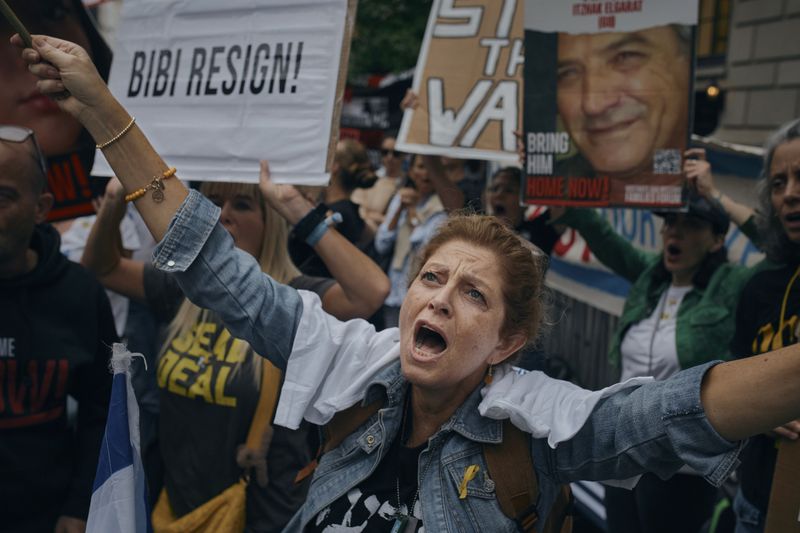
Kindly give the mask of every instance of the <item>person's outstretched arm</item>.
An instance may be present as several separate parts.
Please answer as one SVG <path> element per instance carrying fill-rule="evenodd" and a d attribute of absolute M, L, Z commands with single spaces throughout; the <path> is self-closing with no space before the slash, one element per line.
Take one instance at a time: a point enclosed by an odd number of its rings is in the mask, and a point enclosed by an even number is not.
<path fill-rule="evenodd" d="M 85 50 L 73 43 L 48 36 L 36 35 L 33 40 L 36 49 L 23 49 L 22 55 L 32 73 L 40 78 L 36 85 L 43 94 L 53 97 L 60 108 L 78 119 L 98 144 L 104 144 L 120 135 L 131 122 L 132 118 L 112 94 L 100 76 Z M 140 129 L 135 124 L 116 140 L 103 149 L 104 155 L 123 185 L 126 192 L 131 193 L 149 186 L 155 178 L 163 176 L 169 167 L 154 149 Z M 156 241 L 162 240 L 171 220 L 188 193 L 179 179 L 163 179 L 163 201 L 157 203 L 153 198 L 153 191 L 149 190 L 136 201 L 136 206 Z M 10 42 L 20 48 L 24 46 L 20 37 L 16 34 Z M 59 96 L 68 90 L 68 97 Z"/>
<path fill-rule="evenodd" d="M 800 417 L 800 343 L 761 355 L 720 364 L 711 368 L 706 375 L 701 388 L 702 403 L 709 421 L 719 434 L 729 440 L 737 440 L 768 431 Z"/>
<path fill-rule="evenodd" d="M 389 292 L 390 286 L 388 278 L 377 264 L 334 229 L 328 229 L 313 248 L 323 261 L 337 283 L 322 296 L 323 309 L 341 320 L 360 317 L 365 318 L 370 316 L 379 309 Z M 267 162 L 261 162 L 260 187 L 266 201 L 291 224 L 295 225 L 313 209 L 314 205 L 291 185 L 278 185 L 271 181 Z"/>
<path fill-rule="evenodd" d="M 145 301 L 144 282 L 144 262 L 123 257 L 119 233 L 119 226 L 126 213 L 126 206 L 124 200 L 124 192 L 119 181 L 112 178 L 107 184 L 104 197 L 86 243 L 81 261 L 82 265 L 94 273 L 103 286 L 127 297 L 141 301 Z"/>

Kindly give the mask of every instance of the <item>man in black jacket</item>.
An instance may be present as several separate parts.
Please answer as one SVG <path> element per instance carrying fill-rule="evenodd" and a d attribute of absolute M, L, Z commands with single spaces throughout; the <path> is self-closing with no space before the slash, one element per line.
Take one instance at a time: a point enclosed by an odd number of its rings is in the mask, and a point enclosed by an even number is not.
<path fill-rule="evenodd" d="M 111 345 L 117 338 L 108 300 L 100 284 L 79 265 L 69 262 L 59 251 L 59 235 L 51 226 L 43 224 L 54 198 L 46 190 L 46 178 L 41 156 L 31 131 L 13 126 L 0 126 L 0 500 L 3 508 L 0 531 L 73 533 L 84 531 L 100 444 L 104 431 L 111 381 L 107 365 Z M 66 407 L 68 395 L 77 401 L 77 415 Z"/>

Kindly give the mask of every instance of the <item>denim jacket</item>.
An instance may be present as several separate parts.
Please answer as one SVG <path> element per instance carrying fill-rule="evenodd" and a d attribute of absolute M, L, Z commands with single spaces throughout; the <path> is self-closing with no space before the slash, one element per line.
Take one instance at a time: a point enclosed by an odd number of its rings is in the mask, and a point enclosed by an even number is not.
<path fill-rule="evenodd" d="M 545 520 L 560 484 L 576 480 L 626 479 L 649 470 L 667 478 L 685 463 L 704 475 L 709 482 L 719 485 L 737 465 L 738 446 L 722 438 L 710 425 L 700 403 L 700 384 L 711 363 L 680 372 L 668 380 L 623 388 L 595 403 L 585 422 L 572 437 L 551 447 L 545 438 L 531 438 L 531 452 L 540 486 L 538 508 L 541 520 Z M 257 353 L 264 354 L 278 367 L 286 370 L 293 352 L 307 340 L 296 338 L 304 311 L 304 301 L 297 291 L 270 280 L 251 256 L 235 249 L 228 233 L 216 222 L 218 210 L 193 190 L 173 220 L 168 232 L 153 254 L 156 267 L 173 272 L 190 300 L 219 312 L 231 333 L 248 341 Z M 495 481 L 487 477 L 481 444 L 502 442 L 502 421 L 480 415 L 481 391 L 479 387 L 429 440 L 420 457 L 418 469 L 424 524 L 427 531 L 516 531 L 516 525 L 502 514 L 494 495 Z M 306 502 L 287 526 L 286 531 L 302 531 L 318 512 L 366 479 L 384 457 L 401 424 L 403 398 L 408 387 L 396 359 L 387 359 L 381 370 L 354 389 L 365 403 L 382 397 L 384 407 L 319 462 Z M 320 322 L 314 343 L 331 344 L 343 359 L 351 352 L 357 359 L 394 333 L 380 332 L 366 340 L 350 341 L 350 333 L 364 328 L 364 321 Z M 459 499 L 458 488 L 467 466 L 479 465 L 479 475 L 467 485 L 467 498 Z M 302 381 L 294 391 L 282 391 L 281 402 L 303 392 L 323 405 L 327 399 L 314 391 L 302 391 Z M 326 375 L 332 368 L 308 368 L 309 375 Z"/>

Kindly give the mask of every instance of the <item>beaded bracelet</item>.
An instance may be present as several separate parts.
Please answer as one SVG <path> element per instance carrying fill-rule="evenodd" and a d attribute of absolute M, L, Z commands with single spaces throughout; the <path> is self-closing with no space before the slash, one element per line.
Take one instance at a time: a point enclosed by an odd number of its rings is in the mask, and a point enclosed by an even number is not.
<path fill-rule="evenodd" d="M 130 121 L 120 132 L 104 143 L 96 144 L 96 148 L 101 150 L 107 147 L 115 142 L 125 135 L 133 126 L 135 122 L 135 117 L 131 117 Z"/>
<path fill-rule="evenodd" d="M 159 203 L 164 200 L 164 196 L 163 192 L 164 188 L 163 180 L 168 179 L 176 173 L 176 167 L 171 167 L 160 176 L 155 176 L 149 184 L 125 196 L 125 201 L 128 202 L 134 201 L 145 195 L 148 190 L 153 190 L 153 201 Z"/>

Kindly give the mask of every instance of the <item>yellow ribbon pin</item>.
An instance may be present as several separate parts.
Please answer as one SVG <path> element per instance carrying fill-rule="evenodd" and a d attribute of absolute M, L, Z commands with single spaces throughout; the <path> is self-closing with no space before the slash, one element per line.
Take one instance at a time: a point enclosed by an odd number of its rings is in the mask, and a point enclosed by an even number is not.
<path fill-rule="evenodd" d="M 467 488 L 468 484 L 471 480 L 475 478 L 480 469 L 479 465 L 470 465 L 465 469 L 464 474 L 459 489 L 459 499 L 465 499 L 467 496 Z"/>

